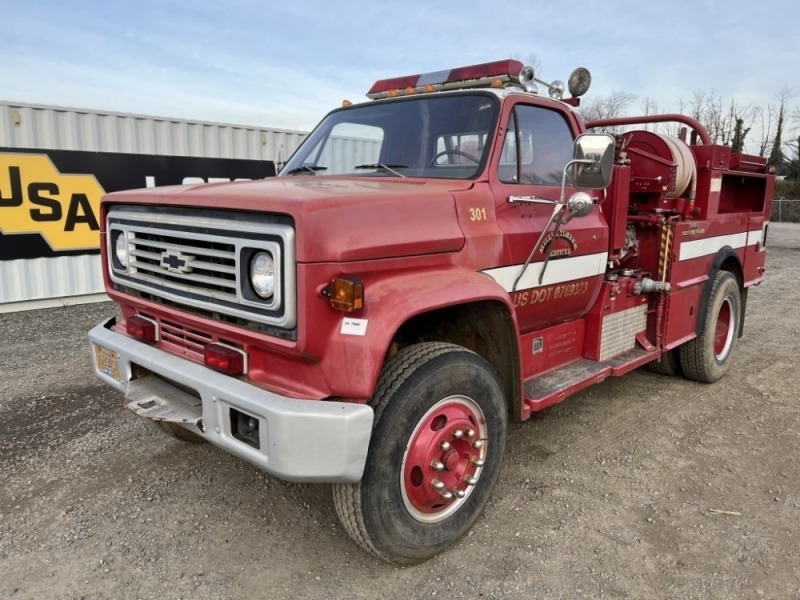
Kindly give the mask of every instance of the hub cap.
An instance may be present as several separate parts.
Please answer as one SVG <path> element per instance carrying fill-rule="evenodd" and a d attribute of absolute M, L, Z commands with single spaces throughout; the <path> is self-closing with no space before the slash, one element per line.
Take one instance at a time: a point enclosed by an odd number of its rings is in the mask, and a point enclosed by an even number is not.
<path fill-rule="evenodd" d="M 717 361 L 721 361 L 725 359 L 731 347 L 734 337 L 735 320 L 732 302 L 729 297 L 725 297 L 718 315 L 714 335 L 714 350 Z"/>
<path fill-rule="evenodd" d="M 442 399 L 429 409 L 414 429 L 404 453 L 400 476 L 401 491 L 405 507 L 416 520 L 428 523 L 441 521 L 457 511 L 472 492 L 480 477 L 487 450 L 487 430 L 485 418 L 481 409 L 475 401 L 465 396 L 456 395 Z"/>

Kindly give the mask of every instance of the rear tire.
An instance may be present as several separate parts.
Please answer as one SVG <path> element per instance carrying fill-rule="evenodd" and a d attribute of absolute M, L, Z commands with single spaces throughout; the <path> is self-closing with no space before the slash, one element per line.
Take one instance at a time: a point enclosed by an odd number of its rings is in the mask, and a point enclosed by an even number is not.
<path fill-rule="evenodd" d="M 675 376 L 681 374 L 679 351 L 676 347 L 675 349 L 664 351 L 660 357 L 660 358 L 645 365 L 648 370 L 654 373 L 667 376 Z"/>
<path fill-rule="evenodd" d="M 467 532 L 482 512 L 498 477 L 504 452 L 508 418 L 502 385 L 494 369 L 477 354 L 453 344 L 430 342 L 404 348 L 385 364 L 371 404 L 375 411 L 375 421 L 364 473 L 360 482 L 352 484 L 334 484 L 333 493 L 337 514 L 351 538 L 365 550 L 389 562 L 404 565 L 419 563 L 439 553 Z"/>
<path fill-rule="evenodd" d="M 704 328 L 698 337 L 684 344 L 680 349 L 680 363 L 686 377 L 699 382 L 712 383 L 720 379 L 728 369 L 736 343 L 741 319 L 741 299 L 739 285 L 734 275 L 726 271 L 719 271 L 715 278 L 706 311 Z"/>

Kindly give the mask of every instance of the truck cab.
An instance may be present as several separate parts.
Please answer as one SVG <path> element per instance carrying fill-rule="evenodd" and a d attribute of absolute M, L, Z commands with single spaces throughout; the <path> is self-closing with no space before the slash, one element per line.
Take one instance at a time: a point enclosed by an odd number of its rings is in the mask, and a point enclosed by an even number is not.
<path fill-rule="evenodd" d="M 701 124 L 680 114 L 585 122 L 577 109 L 591 79 L 586 69 L 576 69 L 567 83 L 545 83 L 519 61 L 509 60 L 375 82 L 365 104 L 346 103 L 326 116 L 274 179 L 119 192 L 104 197 L 101 251 L 107 294 L 120 305 L 122 320 L 109 319 L 89 332 L 96 375 L 123 394 L 126 407 L 183 440 L 210 442 L 287 481 L 332 482 L 336 509 L 345 529 L 360 547 L 392 563 L 413 564 L 437 554 L 464 534 L 481 513 L 500 472 L 509 419 L 523 419 L 588 386 L 647 364 L 654 371 L 712 383 L 724 375 L 743 326 L 748 288 L 763 281 L 766 240 L 774 176 L 762 160 L 713 144 Z M 677 123 L 677 138 L 634 127 L 654 122 Z M 592 130 L 619 127 L 616 136 Z"/>

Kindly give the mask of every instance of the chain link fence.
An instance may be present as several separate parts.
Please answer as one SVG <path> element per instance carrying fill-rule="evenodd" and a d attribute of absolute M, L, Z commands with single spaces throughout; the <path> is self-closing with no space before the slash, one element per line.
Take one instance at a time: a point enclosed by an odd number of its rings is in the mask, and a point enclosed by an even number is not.
<path fill-rule="evenodd" d="M 780 197 L 781 198 L 774 198 L 772 208 L 771 221 L 776 222 L 800 222 L 800 198 L 789 199 Z"/>

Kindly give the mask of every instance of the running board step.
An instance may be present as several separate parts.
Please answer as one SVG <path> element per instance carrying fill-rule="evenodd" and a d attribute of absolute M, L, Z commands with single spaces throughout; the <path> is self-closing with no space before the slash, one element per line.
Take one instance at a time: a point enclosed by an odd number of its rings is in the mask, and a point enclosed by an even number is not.
<path fill-rule="evenodd" d="M 648 349 L 638 347 L 605 361 L 595 361 L 587 359 L 579 359 L 544 375 L 534 377 L 525 382 L 524 389 L 526 409 L 530 411 L 539 411 L 590 385 L 601 382 L 608 377 L 621 375 L 656 358 L 659 354 L 658 350 L 652 347 Z"/>

